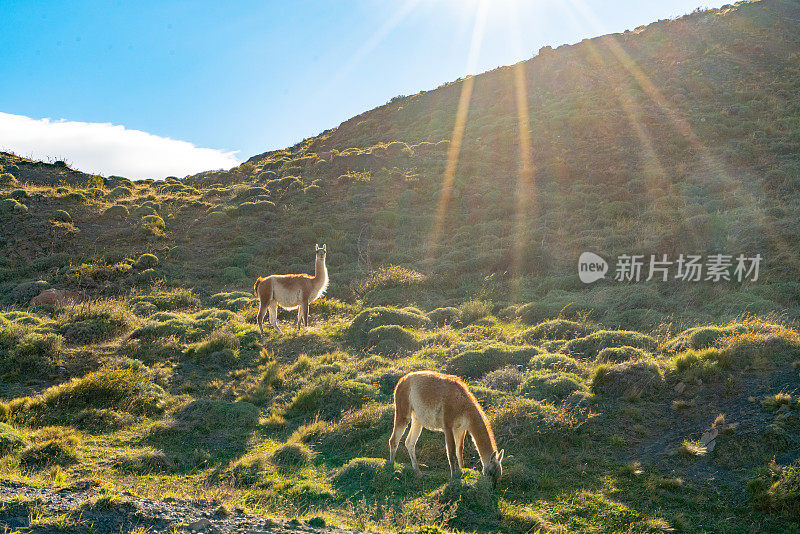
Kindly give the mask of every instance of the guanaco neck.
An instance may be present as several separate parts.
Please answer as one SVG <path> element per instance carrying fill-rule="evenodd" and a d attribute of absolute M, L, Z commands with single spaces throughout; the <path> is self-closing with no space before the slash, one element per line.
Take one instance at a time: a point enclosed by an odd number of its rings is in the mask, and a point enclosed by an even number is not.
<path fill-rule="evenodd" d="M 314 286 L 320 288 L 324 290 L 327 286 L 328 280 L 328 275 L 325 261 L 324 257 L 321 259 L 315 259 Z"/>
<path fill-rule="evenodd" d="M 481 411 L 479 407 L 474 407 L 470 414 L 470 420 L 469 431 L 478 450 L 481 461 L 484 466 L 488 465 L 493 453 L 497 451 L 497 447 L 493 433 L 485 414 Z"/>

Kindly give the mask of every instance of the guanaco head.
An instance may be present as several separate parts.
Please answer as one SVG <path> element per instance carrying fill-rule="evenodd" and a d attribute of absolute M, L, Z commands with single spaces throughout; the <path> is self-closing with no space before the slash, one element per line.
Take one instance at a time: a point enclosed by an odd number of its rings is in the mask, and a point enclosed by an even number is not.
<path fill-rule="evenodd" d="M 489 477 L 492 482 L 492 487 L 495 488 L 502 476 L 502 462 L 504 458 L 504 448 L 499 451 L 494 451 L 491 456 L 489 461 L 483 468 L 483 475 Z"/>
<path fill-rule="evenodd" d="M 324 260 L 326 255 L 326 244 L 323 244 L 321 248 L 318 244 L 315 244 L 316 258 L 318 260 Z"/>

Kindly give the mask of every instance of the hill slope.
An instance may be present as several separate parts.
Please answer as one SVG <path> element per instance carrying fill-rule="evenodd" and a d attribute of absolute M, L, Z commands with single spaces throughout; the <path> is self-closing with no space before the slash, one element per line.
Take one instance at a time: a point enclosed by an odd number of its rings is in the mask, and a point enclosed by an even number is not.
<path fill-rule="evenodd" d="M 255 277 L 274 270 L 309 270 L 313 242 L 329 243 L 333 296 L 352 298 L 351 288 L 371 269 L 394 263 L 429 276 L 419 294 L 407 297 L 427 306 L 476 295 L 508 302 L 547 300 L 557 310 L 570 303 L 613 325 L 626 324 L 630 319 L 610 310 L 609 294 L 627 293 L 623 284 L 602 281 L 588 287 L 576 280 L 576 258 L 587 249 L 613 263 L 620 254 L 663 255 L 696 254 L 763 255 L 759 282 L 631 284 L 630 291 L 648 296 L 630 304 L 651 325 L 689 301 L 688 321 L 777 310 L 797 317 L 800 184 L 799 5 L 795 1 L 768 0 L 692 14 L 616 35 L 604 36 L 554 50 L 544 49 L 533 59 L 408 97 L 401 97 L 290 148 L 258 155 L 230 172 L 209 171 L 177 181 L 128 184 L 130 194 L 105 195 L 122 181 L 112 179 L 84 203 L 70 204 L 68 197 L 44 188 L 30 200 L 26 229 L 4 224 L 5 293 L 26 278 L 52 278 L 58 274 L 28 262 L 58 249 L 50 233 L 30 222 L 51 209 L 67 209 L 79 231 L 61 243 L 63 253 L 93 251 L 93 261 L 108 264 L 150 250 L 163 260 L 161 275 L 208 287 L 246 289 Z M 460 95 L 470 95 L 460 150 L 451 143 Z M 164 232 L 137 234 L 131 229 L 150 210 L 164 219 Z M 98 215 L 115 203 L 133 213 L 116 222 Z M 43 184 L 53 180 L 19 170 L 22 181 Z M 20 246 L 18 235 L 33 227 Z"/>
<path fill-rule="evenodd" d="M 541 53 L 529 61 L 391 102 L 295 146 L 257 156 L 230 172 L 212 171 L 164 181 L 98 177 L 5 154 L 0 159 L 0 490 L 0 527 L 83 532 L 107 524 L 123 530 L 178 530 L 201 513 L 219 529 L 268 514 L 305 519 L 296 529 L 337 525 L 394 531 L 564 532 L 784 532 L 798 529 L 800 455 L 798 225 L 800 2 L 765 0 L 687 16 Z M 416 479 L 401 453 L 395 470 L 385 468 L 394 385 L 404 373 L 422 368 L 462 376 L 484 408 L 506 457 L 505 474 L 496 490 L 482 477 L 476 452 L 468 444 L 462 480 L 450 483 L 441 434 L 423 432 L 418 452 L 427 476 Z M 257 333 L 253 279 L 274 271 L 311 271 L 314 242 L 327 242 L 330 295 L 311 304 L 312 324 L 307 330 Z M 611 280 L 617 255 L 763 254 L 759 280 L 707 282 L 619 282 Z M 48 287 L 85 290 L 92 305 L 28 308 L 31 297 Z M 612 263 L 608 279 L 586 286 L 575 273 L 579 252 L 596 251 Z M 174 499 L 206 498 L 201 505 Z"/>

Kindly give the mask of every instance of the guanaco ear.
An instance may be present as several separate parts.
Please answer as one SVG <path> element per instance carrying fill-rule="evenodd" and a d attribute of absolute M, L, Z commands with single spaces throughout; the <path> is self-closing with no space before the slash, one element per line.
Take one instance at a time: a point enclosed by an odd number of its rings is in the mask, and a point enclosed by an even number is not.
<path fill-rule="evenodd" d="M 501 449 L 497 455 L 497 460 L 499 464 L 502 464 L 504 457 L 504 449 Z"/>
<path fill-rule="evenodd" d="M 322 249 L 326 251 L 326 244 L 323 244 L 323 245 Z"/>

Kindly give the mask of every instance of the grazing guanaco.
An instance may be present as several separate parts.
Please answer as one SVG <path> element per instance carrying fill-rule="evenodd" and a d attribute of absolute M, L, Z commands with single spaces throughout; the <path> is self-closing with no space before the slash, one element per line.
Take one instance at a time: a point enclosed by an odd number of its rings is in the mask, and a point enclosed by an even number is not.
<path fill-rule="evenodd" d="M 263 318 L 268 309 L 270 322 L 280 334 L 281 331 L 277 323 L 277 306 L 289 310 L 298 309 L 297 327 L 299 331 L 301 323 L 308 327 L 309 303 L 323 295 L 327 289 L 329 280 L 326 265 L 326 245 L 321 246 L 315 245 L 316 258 L 314 275 L 300 274 L 273 275 L 266 277 L 259 277 L 254 286 L 254 294 L 259 300 L 259 308 L 257 319 L 261 335 L 263 336 Z"/>
<path fill-rule="evenodd" d="M 389 464 L 393 465 L 400 440 L 407 426 L 411 424 L 405 443 L 414 470 L 421 475 L 415 452 L 416 443 L 423 427 L 431 430 L 444 432 L 451 479 L 460 478 L 463 467 L 463 451 L 466 434 L 470 434 L 480 456 L 483 474 L 491 479 L 494 488 L 502 475 L 502 462 L 504 458 L 504 450 L 498 450 L 488 418 L 474 396 L 458 377 L 429 371 L 418 371 L 406 374 L 399 381 L 394 391 L 394 401 L 395 411 L 393 432 L 389 440 Z"/>

